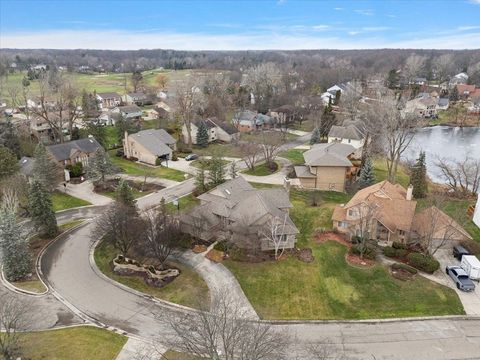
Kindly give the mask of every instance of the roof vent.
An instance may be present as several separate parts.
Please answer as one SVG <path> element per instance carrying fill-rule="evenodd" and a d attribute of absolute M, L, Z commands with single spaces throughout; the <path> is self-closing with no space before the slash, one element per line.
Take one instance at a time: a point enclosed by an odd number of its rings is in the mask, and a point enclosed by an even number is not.
<path fill-rule="evenodd" d="M 26 163 L 28 160 L 29 159 L 24 159 L 23 158 L 22 163 Z"/>
<path fill-rule="evenodd" d="M 231 194 L 230 190 L 226 189 L 225 188 L 225 192 L 227 195 L 231 195 Z"/>

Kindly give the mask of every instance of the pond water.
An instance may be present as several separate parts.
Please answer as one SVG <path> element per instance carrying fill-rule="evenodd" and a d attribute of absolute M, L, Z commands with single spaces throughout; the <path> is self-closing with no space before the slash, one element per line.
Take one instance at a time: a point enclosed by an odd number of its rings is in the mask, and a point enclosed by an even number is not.
<path fill-rule="evenodd" d="M 417 130 L 411 143 L 409 148 L 405 153 L 405 157 L 409 160 L 417 158 L 420 150 L 426 151 L 427 168 L 428 174 L 433 181 L 440 182 L 444 181 L 440 178 L 438 169 L 434 164 L 437 156 L 455 160 L 464 158 L 466 154 L 475 159 L 480 160 L 480 127 L 468 127 L 462 128 L 456 127 L 436 126 Z"/>

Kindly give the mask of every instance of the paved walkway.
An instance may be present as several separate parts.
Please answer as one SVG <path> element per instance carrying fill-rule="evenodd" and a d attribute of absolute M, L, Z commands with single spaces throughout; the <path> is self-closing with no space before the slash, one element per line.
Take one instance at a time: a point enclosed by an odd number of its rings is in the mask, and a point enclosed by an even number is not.
<path fill-rule="evenodd" d="M 93 191 L 93 184 L 87 180 L 80 184 L 75 184 L 67 183 L 66 189 L 61 183 L 57 189 L 62 192 L 66 192 L 67 194 L 84 200 L 89 202 L 93 205 L 105 205 L 111 202 L 112 200 L 111 198 L 98 194 Z"/>
<path fill-rule="evenodd" d="M 259 318 L 257 314 L 243 292 L 238 282 L 231 272 L 223 265 L 209 260 L 204 256 L 213 248 L 213 244 L 203 253 L 197 254 L 190 250 L 188 250 L 181 254 L 176 256 L 180 261 L 196 270 L 206 282 L 211 294 L 211 302 L 213 306 L 219 297 L 225 296 L 225 291 L 228 289 L 229 300 L 233 300 L 244 316 L 249 319 L 258 320 Z"/>
<path fill-rule="evenodd" d="M 146 184 L 150 183 L 158 185 L 164 187 L 164 188 L 173 186 L 179 184 L 179 182 L 172 180 L 162 178 L 154 177 L 147 177 L 146 180 Z M 121 173 L 120 174 L 116 174 L 115 177 L 119 177 L 124 179 L 127 180 L 139 182 L 144 182 L 145 180 L 145 176 L 129 175 Z"/>
<path fill-rule="evenodd" d="M 153 345 L 137 338 L 129 337 L 128 340 L 115 360 L 153 360 L 161 359 L 161 356 L 168 350 L 157 344 Z"/>

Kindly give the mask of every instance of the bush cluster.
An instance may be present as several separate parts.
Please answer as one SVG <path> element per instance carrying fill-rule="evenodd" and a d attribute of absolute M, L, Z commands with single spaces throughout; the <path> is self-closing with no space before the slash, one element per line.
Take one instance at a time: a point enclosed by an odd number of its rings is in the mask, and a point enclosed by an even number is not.
<path fill-rule="evenodd" d="M 412 252 L 414 253 L 410 253 L 407 257 L 409 264 L 419 270 L 420 270 L 424 271 L 428 273 L 432 273 L 436 271 L 440 266 L 439 262 L 432 257 L 419 253 Z"/>
<path fill-rule="evenodd" d="M 472 254 L 476 255 L 477 257 L 480 256 L 480 243 L 472 240 L 469 240 L 461 242 L 461 245 L 466 249 Z"/>
<path fill-rule="evenodd" d="M 363 257 L 370 260 L 374 260 L 376 257 L 376 251 L 375 249 L 367 246 L 364 252 Z M 352 254 L 360 256 L 359 255 L 361 254 L 361 250 L 359 245 L 354 245 L 356 246 L 352 246 L 351 251 Z"/>
<path fill-rule="evenodd" d="M 214 249 L 218 251 L 227 252 L 227 246 L 226 242 L 222 241 L 219 241 L 216 245 L 215 243 Z"/>
<path fill-rule="evenodd" d="M 405 250 L 407 248 L 405 244 L 398 242 L 394 241 L 392 245 L 393 248 L 396 249 L 400 249 Z"/>
<path fill-rule="evenodd" d="M 81 162 L 77 162 L 73 165 L 69 164 L 65 167 L 70 173 L 71 177 L 80 177 L 83 173 L 83 165 Z"/>
<path fill-rule="evenodd" d="M 398 258 L 403 257 L 407 255 L 407 250 L 402 248 L 395 248 L 394 246 L 390 247 L 388 246 L 382 249 L 385 256 L 393 258 L 398 257 Z"/>

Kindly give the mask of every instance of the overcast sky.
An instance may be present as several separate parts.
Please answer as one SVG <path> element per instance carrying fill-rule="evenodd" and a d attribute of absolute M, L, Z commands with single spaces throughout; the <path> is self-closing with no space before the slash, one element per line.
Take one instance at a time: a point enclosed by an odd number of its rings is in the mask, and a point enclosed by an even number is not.
<path fill-rule="evenodd" d="M 99 1 L 92 0 L 76 1 L 24 1 L 0 0 L 0 48 L 109 49 L 146 49 L 163 48 L 185 50 L 306 49 L 415 48 L 456 49 L 480 48 L 480 0 L 422 1 L 297 1 L 291 0 L 269 1 Z"/>

